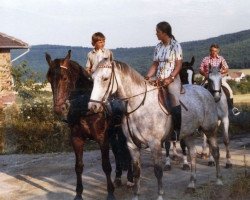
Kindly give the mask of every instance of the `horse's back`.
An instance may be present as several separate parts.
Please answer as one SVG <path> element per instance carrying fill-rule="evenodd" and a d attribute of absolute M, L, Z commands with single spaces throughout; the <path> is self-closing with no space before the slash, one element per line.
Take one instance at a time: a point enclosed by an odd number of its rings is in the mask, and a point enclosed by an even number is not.
<path fill-rule="evenodd" d="M 185 133 L 190 133 L 190 131 L 194 131 L 197 127 L 201 127 L 205 130 L 210 130 L 214 129 L 217 125 L 218 116 L 217 115 L 217 110 L 215 102 L 213 97 L 208 90 L 201 86 L 195 85 L 184 85 L 185 91 L 185 93 L 181 95 L 180 99 L 183 104 L 182 109 L 182 132 Z"/>

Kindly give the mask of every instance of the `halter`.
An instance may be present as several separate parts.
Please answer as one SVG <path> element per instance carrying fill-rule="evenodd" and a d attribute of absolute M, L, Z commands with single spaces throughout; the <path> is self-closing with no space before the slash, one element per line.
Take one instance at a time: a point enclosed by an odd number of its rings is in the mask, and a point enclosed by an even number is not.
<path fill-rule="evenodd" d="M 210 88 L 210 82 L 211 82 L 208 77 L 208 89 L 212 94 L 216 92 L 217 92 L 221 93 L 221 85 L 220 83 L 220 88 L 217 90 L 213 89 L 215 88 Z M 210 71 L 212 67 L 210 62 L 209 65 L 209 73 L 212 73 Z M 219 68 L 221 67 L 219 66 L 215 68 Z M 220 66 L 221 64 L 222 64 L 221 62 Z"/>
<path fill-rule="evenodd" d="M 106 108 L 107 100 L 109 99 L 105 100 L 106 95 L 107 96 L 110 97 L 111 94 L 114 86 L 114 83 L 115 81 L 118 87 L 118 82 L 116 76 L 114 68 L 114 62 L 111 62 L 111 65 L 100 65 L 97 67 L 102 68 L 111 68 L 112 70 L 111 77 L 106 91 L 101 101 L 97 100 L 90 99 L 89 103 L 90 102 L 99 103 L 105 107 L 103 108 Z M 147 92 L 150 92 L 148 91 L 147 90 L 147 85 L 145 80 L 145 91 L 141 93 L 134 95 L 130 97 L 122 98 L 119 99 L 123 101 L 128 101 L 130 99 L 142 95 L 140 94 L 144 94 L 144 96 L 142 102 L 133 110 L 129 112 L 126 112 L 125 115 L 127 116 L 132 113 L 136 111 L 139 107 L 143 105 L 145 101 Z M 111 86 L 111 90 L 109 92 L 109 90 Z"/>

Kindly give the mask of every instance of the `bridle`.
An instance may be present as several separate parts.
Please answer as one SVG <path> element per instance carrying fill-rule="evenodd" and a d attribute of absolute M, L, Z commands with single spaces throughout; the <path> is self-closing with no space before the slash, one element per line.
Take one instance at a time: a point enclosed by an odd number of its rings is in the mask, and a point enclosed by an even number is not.
<path fill-rule="evenodd" d="M 211 83 L 212 81 L 208 76 L 208 89 L 212 94 L 217 93 L 215 92 L 221 93 L 221 84 L 222 86 L 221 82 L 220 85 L 219 89 L 214 89 L 214 87 L 211 87 L 214 85 Z M 211 69 L 210 67 L 209 74 L 211 74 Z"/>
<path fill-rule="evenodd" d="M 111 96 L 113 89 L 115 81 L 118 86 L 118 84 L 117 79 L 115 75 L 114 69 L 114 65 L 112 61 L 111 64 L 112 65 L 99 65 L 98 68 L 111 68 L 112 72 L 111 73 L 111 77 L 110 77 L 107 89 L 104 94 L 101 100 L 96 100 L 90 99 L 89 102 L 99 103 L 103 106 L 104 106 L 105 109 L 107 102 L 108 98 L 106 101 L 105 97 L 108 96 L 108 97 Z"/>
<path fill-rule="evenodd" d="M 114 66 L 115 68 L 114 62 L 111 62 L 111 65 L 99 65 L 98 68 L 111 68 L 112 72 L 111 71 L 111 75 L 107 89 L 102 98 L 102 100 L 96 100 L 90 99 L 89 103 L 90 102 L 99 103 L 107 110 L 107 104 L 110 99 L 109 98 L 105 99 L 106 96 L 110 97 L 112 93 L 114 85 L 115 82 L 118 88 L 118 82 L 116 76 Z M 124 114 L 127 116 L 139 109 L 144 104 L 146 97 L 147 92 L 150 92 L 148 91 L 147 90 L 147 84 L 145 80 L 145 91 L 141 93 L 134 95 L 130 97 L 120 98 L 119 100 L 125 101 L 127 106 L 127 103 L 129 99 L 142 95 L 143 93 L 144 95 L 143 99 L 141 102 L 136 108 L 129 112 L 126 111 Z M 111 86 L 111 90 L 110 88 Z M 127 110 L 126 108 L 125 110 Z"/>

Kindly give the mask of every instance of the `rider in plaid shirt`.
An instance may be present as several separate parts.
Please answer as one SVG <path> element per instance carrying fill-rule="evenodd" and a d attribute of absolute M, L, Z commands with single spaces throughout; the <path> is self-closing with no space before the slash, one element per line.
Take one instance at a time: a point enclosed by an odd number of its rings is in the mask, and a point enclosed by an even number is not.
<path fill-rule="evenodd" d="M 218 55 L 218 54 L 220 50 L 218 45 L 216 44 L 212 44 L 210 47 L 210 55 L 204 58 L 200 66 L 200 74 L 204 76 L 206 78 L 208 78 L 209 66 L 210 64 L 212 68 L 213 67 L 217 67 L 221 65 L 221 69 L 220 71 L 223 77 L 222 80 L 222 85 L 227 88 L 227 89 L 229 92 L 228 105 L 234 115 L 236 115 L 240 114 L 239 110 L 235 107 L 233 105 L 233 94 L 232 90 L 229 85 L 226 81 L 225 76 L 228 72 L 229 67 L 228 66 L 226 61 L 223 57 Z"/>

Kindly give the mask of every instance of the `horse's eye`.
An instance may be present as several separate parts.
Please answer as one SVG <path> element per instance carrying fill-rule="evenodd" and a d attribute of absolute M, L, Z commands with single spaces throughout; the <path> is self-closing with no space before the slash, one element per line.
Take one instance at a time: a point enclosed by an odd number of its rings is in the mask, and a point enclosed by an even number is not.
<path fill-rule="evenodd" d="M 103 78 L 103 80 L 104 82 L 108 80 L 108 78 Z"/>

